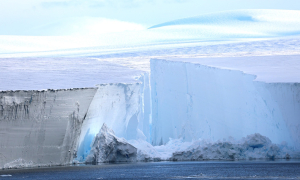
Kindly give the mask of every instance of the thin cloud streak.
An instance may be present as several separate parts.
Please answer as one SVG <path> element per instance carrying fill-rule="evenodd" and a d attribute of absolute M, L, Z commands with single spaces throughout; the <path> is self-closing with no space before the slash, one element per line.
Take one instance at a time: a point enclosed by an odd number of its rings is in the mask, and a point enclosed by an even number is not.
<path fill-rule="evenodd" d="M 71 0 L 67 1 L 49 1 L 41 2 L 40 5 L 45 8 L 65 7 L 72 7 L 81 6 L 93 8 L 104 7 L 117 7 L 130 8 L 139 7 L 146 4 L 157 4 L 161 3 L 165 4 L 180 3 L 184 3 L 192 1 L 190 0 L 159 0 L 161 1 L 155 0 L 121 0 L 123 1 L 117 0 L 93 0 L 89 1 L 75 0 Z"/>

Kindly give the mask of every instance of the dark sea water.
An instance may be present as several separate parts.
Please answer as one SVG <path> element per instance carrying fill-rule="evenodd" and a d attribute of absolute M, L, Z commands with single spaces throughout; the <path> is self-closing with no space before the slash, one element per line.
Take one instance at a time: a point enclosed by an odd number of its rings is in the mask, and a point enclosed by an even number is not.
<path fill-rule="evenodd" d="M 85 165 L 81 166 L 53 167 L 49 168 L 25 169 L 0 170 L 0 180 L 4 179 L 7 180 L 19 179 L 32 180 L 39 179 L 43 180 L 52 179 L 77 179 L 81 180 L 86 179 L 95 179 L 93 180 L 102 179 L 300 179 L 300 161 L 234 161 L 230 162 L 214 161 L 207 161 L 205 162 L 162 162 L 142 163 L 120 164 Z"/>

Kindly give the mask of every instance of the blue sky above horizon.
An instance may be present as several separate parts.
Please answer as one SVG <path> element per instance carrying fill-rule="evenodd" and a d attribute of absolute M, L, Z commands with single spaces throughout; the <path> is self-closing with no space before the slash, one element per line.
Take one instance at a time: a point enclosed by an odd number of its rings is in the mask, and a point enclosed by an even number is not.
<path fill-rule="evenodd" d="M 277 9 L 300 10 L 300 0 L 274 0 L 270 1 L 262 0 L 204 0 L 121 0 L 56 0 L 52 1 L 48 0 L 0 0 L 0 22 L 1 26 L 0 31 L 0 35 L 35 35 L 28 33 L 31 29 L 37 27 L 44 26 L 62 20 L 86 17 L 103 18 L 140 24 L 147 27 L 173 20 L 201 15 L 201 14 L 212 13 L 222 11 L 245 9 Z"/>

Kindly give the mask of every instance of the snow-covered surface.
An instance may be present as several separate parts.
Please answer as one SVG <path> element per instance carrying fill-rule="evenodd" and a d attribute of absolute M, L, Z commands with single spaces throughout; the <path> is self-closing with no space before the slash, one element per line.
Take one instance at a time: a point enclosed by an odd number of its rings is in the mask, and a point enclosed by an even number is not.
<path fill-rule="evenodd" d="M 176 33 L 180 36 L 184 35 L 186 37 L 202 37 L 203 39 L 218 38 L 235 38 L 242 37 L 240 38 L 251 37 L 269 37 L 291 35 L 299 34 L 299 30 L 300 24 L 299 20 L 300 16 L 300 11 L 274 10 L 240 10 L 238 11 L 233 11 L 216 13 L 203 15 L 196 17 L 182 19 L 169 22 L 153 26 L 149 29 L 163 29 L 172 33 Z"/>
<path fill-rule="evenodd" d="M 63 36 L 64 31 L 60 36 L 8 36 L 0 35 L 0 72 L 7 75 L 0 77 L 0 90 L 37 89 L 55 89 L 81 87 L 93 87 L 97 84 L 108 83 L 133 83 L 142 73 L 150 71 L 150 58 L 168 59 L 172 58 L 202 58 L 202 63 L 206 65 L 214 65 L 221 68 L 232 68 L 255 74 L 259 71 L 265 71 L 256 65 L 258 61 L 263 67 L 275 67 L 267 72 L 276 72 L 276 77 L 269 73 L 265 75 L 260 72 L 258 79 L 267 77 L 271 82 L 297 82 L 299 64 L 296 57 L 288 60 L 276 57 L 278 63 L 274 66 L 273 55 L 300 55 L 300 11 L 274 10 L 241 10 L 209 14 L 165 23 L 149 29 L 136 29 L 132 31 L 103 33 L 89 35 L 89 31 L 83 36 Z M 270 56 L 263 59 L 251 60 L 254 58 L 213 60 L 206 57 L 237 57 L 253 56 Z M 54 29 L 65 29 L 66 23 L 54 24 Z M 284 64 L 285 68 L 278 72 L 275 68 Z M 283 72 L 285 70 L 289 72 L 289 76 Z M 253 67 L 250 71 L 248 67 Z M 64 27 L 55 27 L 60 25 Z M 240 65 L 242 61 L 244 66 Z"/>
<path fill-rule="evenodd" d="M 137 149 L 126 141 L 124 138 L 120 138 L 116 137 L 113 130 L 107 127 L 107 126 L 104 122 L 99 132 L 95 137 L 91 145 L 92 147 L 90 152 L 86 159 L 85 163 L 95 163 L 116 162 L 135 162 L 136 160 L 137 153 Z"/>
<path fill-rule="evenodd" d="M 145 29 L 141 28 L 133 28 L 132 31 L 120 32 L 114 32 L 124 28 L 124 26 L 117 28 L 106 33 L 99 31 L 99 34 L 92 33 L 89 31 L 97 29 L 92 27 L 87 27 L 85 32 L 79 32 L 82 36 L 64 36 L 66 33 L 71 34 L 77 34 L 68 32 L 75 30 L 74 26 L 69 26 L 69 29 L 64 28 L 71 22 L 55 24 L 45 29 L 49 30 L 52 27 L 62 33 L 55 36 L 0 36 L 0 53 L 11 53 L 61 50 L 62 54 L 66 49 L 83 48 L 89 48 L 96 47 L 102 49 L 108 50 L 112 48 L 122 48 L 135 47 L 143 45 L 156 44 L 173 44 L 183 42 L 229 40 L 243 38 L 264 38 L 279 37 L 295 35 L 299 35 L 300 31 L 300 11 L 284 10 L 241 10 L 239 11 L 229 11 L 203 15 L 196 17 L 188 18 L 153 26 L 154 28 Z M 78 26 L 81 22 L 79 19 Z M 80 30 L 85 29 L 81 27 Z"/>
<path fill-rule="evenodd" d="M 0 76 L 0 90 L 18 90 L 45 89 L 50 88 L 55 89 L 81 87 L 93 87 L 97 84 L 110 83 L 128 83 L 139 82 L 138 77 L 142 74 L 150 71 L 150 58 L 168 59 L 175 61 L 186 61 L 220 68 L 224 68 L 236 70 L 241 70 L 247 73 L 258 75 L 257 80 L 269 82 L 299 82 L 299 72 L 300 37 L 294 38 L 287 38 L 246 42 L 218 42 L 218 44 L 208 45 L 205 42 L 177 44 L 173 46 L 165 45 L 144 47 L 121 50 L 113 49 L 109 52 L 101 52 L 102 48 L 96 48 L 89 54 L 82 53 L 74 54 L 70 52 L 70 57 L 60 57 L 54 51 L 55 57 L 45 57 L 1 58 L 6 55 L 0 55 L 0 71 L 7 76 Z M 17 53 L 13 55 L 22 56 L 24 55 Z"/>
<path fill-rule="evenodd" d="M 91 35 L 83 32 L 73 32 L 76 36 L 0 36 L 0 90 L 7 90 L 1 92 L 0 121 L 0 168 L 25 167 L 41 165 L 69 164 L 76 153 L 79 162 L 84 161 L 91 148 L 91 142 L 104 122 L 117 134 L 110 137 L 124 137 L 137 148 L 137 160 L 148 161 L 165 160 L 170 159 L 175 151 L 180 152 L 175 158 L 188 161 L 192 156 L 186 156 L 193 150 L 199 150 L 193 156 L 213 158 L 227 158 L 222 154 L 213 154 L 202 151 L 205 147 L 213 151 L 228 152 L 225 147 L 236 149 L 243 149 L 243 154 L 236 153 L 238 158 L 246 158 L 254 157 L 253 152 L 257 153 L 257 157 L 265 157 L 270 150 L 277 153 L 276 157 L 283 158 L 287 151 L 291 157 L 296 157 L 286 150 L 286 144 L 278 145 L 286 141 L 290 147 L 299 148 L 300 140 L 300 94 L 300 67 L 299 63 L 300 53 L 300 12 L 281 10 L 243 10 L 210 14 L 165 23 L 146 29 L 136 26 L 130 31 L 97 32 L 94 28 Z M 251 142 L 248 135 L 258 133 L 264 136 L 250 136 L 268 138 L 277 145 L 266 143 L 261 147 L 251 150 L 250 146 L 240 145 Z M 63 35 L 73 22 L 56 24 L 52 28 Z M 8 91 L 12 90 L 32 90 L 95 87 L 101 84 L 97 89 L 79 89 L 36 91 Z M 239 139 L 243 137 L 249 138 L 238 145 L 235 141 L 216 142 L 230 136 Z M 50 29 L 53 24 L 49 24 L 46 29 Z M 38 97 L 35 102 L 32 97 Z"/>
<path fill-rule="evenodd" d="M 278 10 L 241 10 L 209 14 L 165 23 L 149 29 L 136 29 L 132 31 L 120 32 L 116 32 L 93 34 L 89 35 L 90 31 L 96 29 L 88 28 L 84 36 L 61 36 L 67 32 L 75 29 L 68 29 L 55 36 L 0 36 L 0 59 L 4 58 L 37 57 L 65 57 L 81 57 L 86 60 L 86 57 L 94 57 L 102 62 L 101 66 L 104 71 L 112 67 L 119 68 L 117 71 L 111 71 L 109 80 L 115 79 L 114 73 L 120 71 L 120 65 L 124 66 L 125 74 L 130 73 L 127 68 L 140 70 L 149 71 L 149 62 L 150 58 L 190 57 L 224 57 L 241 56 L 282 55 L 299 54 L 300 50 L 300 43 L 299 39 L 300 31 L 300 11 Z M 5 59 L 0 62 L 1 67 L 5 66 L 9 68 L 18 64 L 23 65 L 24 59 Z M 59 24 L 54 24 L 54 29 L 64 29 L 69 23 L 58 23 L 63 27 L 55 27 Z M 44 61 L 43 65 L 50 68 L 52 64 Z M 14 61 L 14 64 L 7 64 L 2 61 Z M 115 77 L 125 82 L 119 75 Z M 35 68 L 35 64 L 30 63 L 32 68 Z M 95 63 L 91 63 L 90 68 L 94 67 Z M 123 28 L 116 28 L 117 31 Z M 47 29 L 51 29 L 51 25 Z M 103 81 L 101 83 L 107 83 Z"/>
<path fill-rule="evenodd" d="M 96 87 L 97 84 L 110 83 L 120 83 L 124 82 L 129 83 L 136 82 L 143 72 L 126 67 L 113 62 L 99 61 L 97 59 L 87 58 L 65 58 L 61 57 L 53 58 L 47 57 L 49 58 L 18 58 L 0 59 L 0 71 L 2 75 L 0 78 L 0 90 L 30 90 L 53 89 L 81 88 L 86 87 Z"/>
<path fill-rule="evenodd" d="M 256 75 L 255 81 L 260 81 L 269 83 L 273 83 L 277 82 L 282 83 L 296 83 L 300 82 L 300 55 L 272 55 L 268 56 L 257 56 L 235 57 L 218 57 L 208 58 L 210 57 L 202 58 L 168 58 L 172 61 L 185 62 L 189 62 L 218 68 L 223 69 L 237 70 L 242 71 L 247 74 Z"/>
<path fill-rule="evenodd" d="M 156 28 L 169 26 L 188 25 L 222 25 L 226 24 L 228 26 L 236 26 L 239 24 L 247 25 L 250 26 L 255 27 L 260 31 L 265 29 L 262 27 L 256 27 L 258 25 L 269 27 L 268 23 L 272 24 L 277 27 L 284 28 L 279 26 L 283 24 L 290 25 L 292 26 L 284 29 L 292 28 L 290 29 L 296 29 L 299 22 L 300 15 L 299 11 L 285 10 L 276 10 L 260 9 L 262 10 L 256 9 L 249 9 L 247 10 L 223 11 L 223 12 L 204 14 L 199 16 L 181 19 L 163 23 L 161 24 L 150 27 L 151 28 Z M 277 29 L 269 29 L 274 31 Z M 293 23 L 297 23 L 294 26 Z"/>

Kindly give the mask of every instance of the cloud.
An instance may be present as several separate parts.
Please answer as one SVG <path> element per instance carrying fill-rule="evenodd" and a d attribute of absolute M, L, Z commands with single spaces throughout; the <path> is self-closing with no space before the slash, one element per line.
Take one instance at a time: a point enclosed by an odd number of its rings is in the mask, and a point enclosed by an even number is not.
<path fill-rule="evenodd" d="M 147 28 L 139 24 L 111 19 L 95 17 L 78 17 L 76 18 L 69 18 L 61 19 L 55 22 L 49 23 L 44 24 L 30 29 L 29 33 L 37 35 L 48 36 L 55 36 L 74 35 L 87 36 L 85 35 L 91 36 L 91 35 L 95 36 L 106 33 L 118 32 L 131 31 L 139 31 Z"/>
<path fill-rule="evenodd" d="M 61 7 L 65 7 L 76 6 L 82 4 L 78 1 L 76 0 L 73 0 L 69 1 L 51 1 L 41 2 L 40 5 L 45 8 L 50 8 Z"/>
<path fill-rule="evenodd" d="M 83 6 L 91 8 L 108 7 L 115 7 L 132 8 L 136 7 L 143 6 L 146 4 L 155 4 L 162 3 L 166 4 L 175 3 L 183 3 L 192 1 L 190 0 L 91 0 L 87 1 L 81 0 L 73 0 L 65 1 L 67 0 L 62 0 L 60 1 L 48 1 L 42 2 L 40 3 L 42 7 L 46 8 L 65 7 L 79 6 Z"/>

